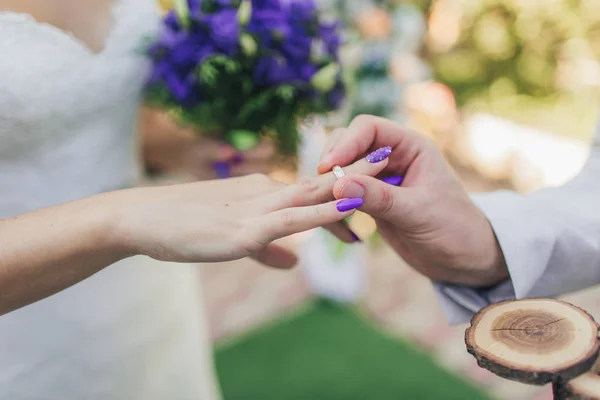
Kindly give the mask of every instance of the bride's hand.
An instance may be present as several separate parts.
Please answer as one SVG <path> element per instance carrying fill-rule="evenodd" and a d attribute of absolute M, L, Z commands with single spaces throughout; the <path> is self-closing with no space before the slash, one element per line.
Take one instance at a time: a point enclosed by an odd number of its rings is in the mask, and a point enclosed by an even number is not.
<path fill-rule="evenodd" d="M 143 153 L 145 161 L 148 166 L 173 173 L 182 173 L 190 176 L 198 180 L 207 180 L 232 176 L 241 176 L 256 173 L 268 173 L 272 168 L 272 160 L 275 153 L 275 146 L 268 141 L 263 140 L 254 148 L 242 153 L 238 152 L 231 146 L 211 137 L 199 135 L 193 129 L 180 126 L 173 121 L 168 115 L 151 109 L 144 109 L 141 114 L 142 124 L 142 135 Z"/>
<path fill-rule="evenodd" d="M 226 261 L 252 256 L 266 264 L 283 268 L 293 266 L 296 261 L 295 256 L 271 242 L 277 239 L 314 228 L 339 222 L 353 213 L 362 203 L 362 199 L 346 199 L 333 201 L 332 190 L 336 180 L 332 172 L 291 185 L 287 185 L 262 175 L 251 175 L 246 177 L 169 186 L 134 189 L 109 195 L 107 201 L 110 209 L 118 211 L 113 217 L 117 222 L 113 237 L 123 251 L 133 254 L 143 254 L 163 261 L 192 262 L 207 262 Z M 387 164 L 387 159 L 372 164 L 363 159 L 346 168 L 346 173 L 376 176 Z"/>

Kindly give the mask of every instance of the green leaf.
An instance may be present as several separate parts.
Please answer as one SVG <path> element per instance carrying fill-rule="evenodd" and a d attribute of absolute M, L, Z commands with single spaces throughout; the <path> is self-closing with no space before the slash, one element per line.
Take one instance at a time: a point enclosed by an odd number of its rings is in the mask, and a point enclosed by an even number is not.
<path fill-rule="evenodd" d="M 277 89 L 276 94 L 283 100 L 288 103 L 293 100 L 296 91 L 294 87 L 290 85 L 283 85 L 278 88 Z"/>
<path fill-rule="evenodd" d="M 197 77 L 199 81 L 211 87 L 216 87 L 217 83 L 217 79 L 218 71 L 210 62 L 204 61 L 199 67 L 197 71 Z"/>
<path fill-rule="evenodd" d="M 252 4 L 250 0 L 242 0 L 239 7 L 237 17 L 238 15 L 238 21 L 240 25 L 241 26 L 245 26 L 249 21 L 251 17 L 252 11 Z"/>
<path fill-rule="evenodd" d="M 177 17 L 179 21 L 184 28 L 189 28 L 189 9 L 188 5 L 187 0 L 174 0 L 174 10 Z"/>
<path fill-rule="evenodd" d="M 271 88 L 263 91 L 254 97 L 248 99 L 243 105 L 240 110 L 238 114 L 237 119 L 239 125 L 243 125 L 243 121 L 247 120 L 250 116 L 263 110 L 266 110 L 270 100 L 274 98 L 276 95 L 277 88 Z"/>
<path fill-rule="evenodd" d="M 318 90 L 322 92 L 327 92 L 331 90 L 335 85 L 336 81 L 336 77 L 340 70 L 340 66 L 336 63 L 330 63 L 316 72 L 313 76 L 311 80 L 311 84 Z"/>
<path fill-rule="evenodd" d="M 256 42 L 252 36 L 248 34 L 245 33 L 241 35 L 240 40 L 240 45 L 244 54 L 250 57 L 254 56 L 256 54 L 257 48 L 258 47 Z"/>
<path fill-rule="evenodd" d="M 259 134 L 255 132 L 244 130 L 238 129 L 240 130 L 233 130 L 229 132 L 228 136 L 230 144 L 239 151 L 245 151 L 249 150 L 253 148 L 258 144 L 259 140 Z"/>

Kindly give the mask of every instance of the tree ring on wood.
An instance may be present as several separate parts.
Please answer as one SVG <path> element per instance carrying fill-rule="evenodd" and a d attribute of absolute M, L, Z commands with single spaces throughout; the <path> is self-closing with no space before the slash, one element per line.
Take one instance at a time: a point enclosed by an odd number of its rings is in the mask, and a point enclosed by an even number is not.
<path fill-rule="evenodd" d="M 598 357 L 600 347 L 597 324 L 589 314 L 571 304 L 553 299 L 525 299 L 496 303 L 488 306 L 478 312 L 471 321 L 471 326 L 466 330 L 465 339 L 468 352 L 476 358 L 479 366 L 507 379 L 529 384 L 542 385 L 551 382 L 565 382 L 589 371 Z"/>

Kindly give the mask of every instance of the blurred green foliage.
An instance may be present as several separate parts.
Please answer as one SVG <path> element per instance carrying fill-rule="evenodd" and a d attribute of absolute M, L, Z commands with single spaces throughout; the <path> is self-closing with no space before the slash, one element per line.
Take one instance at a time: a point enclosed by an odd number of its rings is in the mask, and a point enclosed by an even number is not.
<path fill-rule="evenodd" d="M 530 110 L 535 110 L 533 114 L 568 111 L 560 120 L 565 121 L 564 128 L 554 126 L 554 131 L 573 132 L 573 123 L 587 123 L 595 114 L 597 89 L 600 83 L 600 0 L 433 0 L 418 2 L 429 12 L 430 34 L 425 49 L 436 79 L 446 84 L 453 90 L 459 106 L 484 110 L 529 123 L 533 119 Z M 544 124 L 537 119 L 535 125 Z"/>

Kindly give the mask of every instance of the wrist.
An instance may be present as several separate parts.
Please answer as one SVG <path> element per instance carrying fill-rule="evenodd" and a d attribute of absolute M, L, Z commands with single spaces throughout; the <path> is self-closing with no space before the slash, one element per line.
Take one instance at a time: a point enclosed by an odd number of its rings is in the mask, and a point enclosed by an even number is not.
<path fill-rule="evenodd" d="M 139 254 L 134 248 L 132 230 L 128 228 L 128 223 L 126 218 L 124 218 L 126 205 L 128 204 L 129 190 L 121 190 L 102 194 L 88 199 L 89 203 L 86 207 L 89 207 L 92 215 L 90 223 L 97 248 L 103 249 L 110 254 L 119 259 L 127 258 Z"/>
<path fill-rule="evenodd" d="M 485 216 L 481 212 L 481 228 L 478 233 L 479 240 L 478 255 L 474 258 L 476 263 L 473 268 L 477 271 L 477 279 L 476 286 L 492 286 L 501 283 L 509 278 L 508 268 L 502 250 L 492 226 Z"/>

